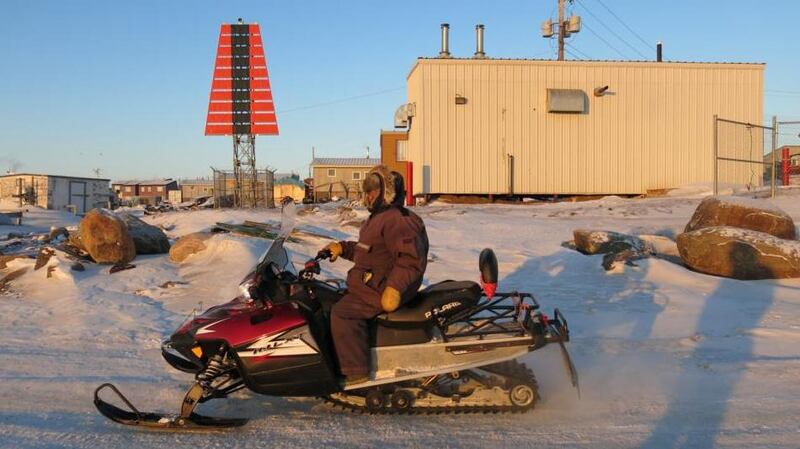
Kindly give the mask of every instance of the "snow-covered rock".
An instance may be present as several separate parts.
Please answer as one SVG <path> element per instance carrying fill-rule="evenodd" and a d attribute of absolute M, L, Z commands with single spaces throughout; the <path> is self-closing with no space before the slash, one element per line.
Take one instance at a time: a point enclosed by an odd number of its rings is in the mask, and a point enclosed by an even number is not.
<path fill-rule="evenodd" d="M 160 228 L 146 223 L 132 214 L 123 213 L 117 215 L 124 221 L 133 240 L 137 254 L 161 254 L 169 252 L 170 246 L 168 238 Z"/>
<path fill-rule="evenodd" d="M 169 256 L 170 260 L 176 263 L 181 263 L 191 255 L 205 250 L 207 246 L 206 241 L 210 239 L 214 234 L 209 232 L 195 232 L 181 237 L 169 250 Z"/>
<path fill-rule="evenodd" d="M 595 254 L 618 253 L 627 250 L 631 250 L 645 252 L 649 251 L 649 245 L 642 240 L 636 237 L 611 231 L 595 231 L 583 229 L 577 229 L 573 231 L 574 242 L 576 249 L 582 253 L 590 255 Z"/>
<path fill-rule="evenodd" d="M 784 239 L 796 239 L 796 233 L 794 223 L 791 217 L 778 207 L 763 200 L 741 197 L 726 196 L 722 197 L 708 197 L 702 201 L 686 226 L 684 232 L 689 232 L 704 228 L 718 226 L 729 226 L 763 232 Z"/>
<path fill-rule="evenodd" d="M 136 250 L 134 242 L 124 221 L 115 214 L 105 209 L 92 209 L 81 221 L 79 228 L 80 242 L 95 262 L 116 264 L 129 262 L 135 258 Z"/>
<path fill-rule="evenodd" d="M 678 235 L 677 243 L 681 256 L 687 266 L 698 272 L 743 280 L 787 278 L 800 277 L 800 241 L 781 239 L 769 234 L 762 232 L 725 226 L 714 226 Z"/>

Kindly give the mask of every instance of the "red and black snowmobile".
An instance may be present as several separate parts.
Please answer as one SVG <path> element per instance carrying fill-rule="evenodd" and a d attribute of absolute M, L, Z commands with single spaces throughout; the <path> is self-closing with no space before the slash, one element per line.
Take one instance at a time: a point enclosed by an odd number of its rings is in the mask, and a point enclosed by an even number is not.
<path fill-rule="evenodd" d="M 194 413 L 197 404 L 227 396 L 243 388 L 265 395 L 318 397 L 342 408 L 373 413 L 514 412 L 532 409 L 539 395 L 536 380 L 531 370 L 514 359 L 553 343 L 559 344 L 571 382 L 577 388 L 577 374 L 563 343 L 569 341 L 567 322 L 557 308 L 551 318 L 543 314 L 531 293 L 496 293 L 497 261 L 491 249 L 484 250 L 478 262 L 483 286 L 471 281 L 442 281 L 420 291 L 416 298 L 396 311 L 379 316 L 370 322 L 372 371 L 368 382 L 345 388 L 341 383 L 329 327 L 329 308 L 345 294 L 343 284 L 315 279 L 320 272 L 319 262 L 330 255 L 323 251 L 296 273 L 286 253 L 283 236 L 276 239 L 254 269 L 241 283 L 241 296 L 189 319 L 161 346 L 164 358 L 172 367 L 194 375 L 195 381 L 185 396 L 178 415 L 139 412 L 113 384 L 102 384 L 94 393 L 94 404 L 103 415 L 121 424 L 170 429 L 210 429 L 245 425 L 246 419 L 213 418 Z M 114 391 L 127 410 L 100 399 L 100 392 L 107 389 Z"/>

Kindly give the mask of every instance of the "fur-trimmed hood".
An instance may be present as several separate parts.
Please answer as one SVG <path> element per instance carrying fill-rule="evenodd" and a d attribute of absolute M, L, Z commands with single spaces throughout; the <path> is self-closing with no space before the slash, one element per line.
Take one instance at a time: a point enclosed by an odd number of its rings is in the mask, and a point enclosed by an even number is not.
<path fill-rule="evenodd" d="M 385 165 L 377 165 L 370 170 L 367 174 L 367 179 L 372 175 L 376 175 L 380 177 L 383 201 L 385 205 L 390 205 L 394 201 L 396 193 L 395 188 L 395 174 L 389 170 L 389 168 Z"/>

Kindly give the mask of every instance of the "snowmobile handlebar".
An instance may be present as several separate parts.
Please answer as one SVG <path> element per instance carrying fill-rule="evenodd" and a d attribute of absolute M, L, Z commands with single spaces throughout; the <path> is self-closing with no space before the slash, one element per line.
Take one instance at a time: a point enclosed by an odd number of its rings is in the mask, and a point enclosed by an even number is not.
<path fill-rule="evenodd" d="M 325 249 L 318 252 L 316 256 L 312 259 L 308 260 L 305 264 L 303 269 L 298 273 L 300 279 L 305 280 L 312 280 L 315 275 L 320 274 L 321 270 L 320 268 L 319 261 L 323 260 L 328 259 L 332 256 L 332 251 Z"/>

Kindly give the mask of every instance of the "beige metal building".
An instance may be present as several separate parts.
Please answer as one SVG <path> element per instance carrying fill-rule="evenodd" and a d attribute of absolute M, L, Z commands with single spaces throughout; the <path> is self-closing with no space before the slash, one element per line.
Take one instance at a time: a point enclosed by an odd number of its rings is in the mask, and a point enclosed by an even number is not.
<path fill-rule="evenodd" d="M 346 199 L 356 199 L 361 197 L 361 184 L 367 172 L 372 168 L 381 163 L 380 159 L 374 158 L 314 158 L 311 163 L 314 192 L 314 201 L 327 201 L 335 198 Z"/>
<path fill-rule="evenodd" d="M 397 111 L 409 125 L 408 151 L 414 172 L 413 193 L 419 194 L 638 194 L 695 182 L 713 181 L 713 114 L 728 119 L 758 124 L 763 120 L 763 64 L 654 62 L 519 60 L 496 59 L 420 58 L 407 76 L 408 104 Z M 725 140 L 726 157 L 761 160 L 764 142 L 741 133 Z M 730 163 L 720 165 L 720 183 L 745 183 L 754 178 L 760 183 L 762 166 Z"/>

